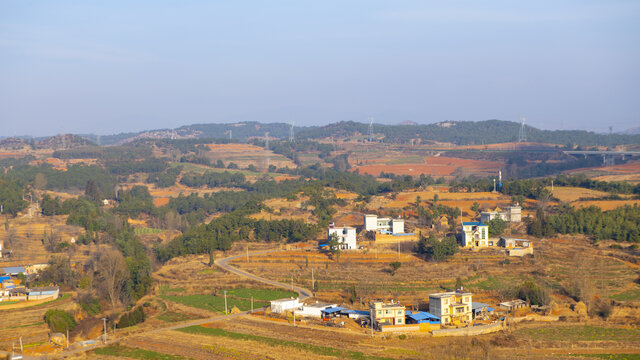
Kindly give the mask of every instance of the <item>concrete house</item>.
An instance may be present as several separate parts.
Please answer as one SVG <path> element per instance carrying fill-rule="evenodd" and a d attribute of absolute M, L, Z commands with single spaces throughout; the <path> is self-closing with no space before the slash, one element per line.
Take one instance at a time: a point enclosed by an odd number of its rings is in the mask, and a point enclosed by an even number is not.
<path fill-rule="evenodd" d="M 509 238 L 501 237 L 498 242 L 498 246 L 505 248 L 508 256 L 516 256 L 520 257 L 524 256 L 528 254 L 533 254 L 533 245 L 531 241 L 524 239 Z"/>
<path fill-rule="evenodd" d="M 507 206 L 504 210 L 500 209 L 496 209 L 492 211 L 481 212 L 481 222 L 486 223 L 494 219 L 498 218 L 503 220 L 507 222 L 521 222 L 521 208 L 518 204 L 513 206 Z"/>
<path fill-rule="evenodd" d="M 389 325 L 405 325 L 405 307 L 398 303 L 394 303 L 393 300 L 389 303 L 379 302 L 374 302 L 370 304 L 370 312 L 373 321 L 374 327 Z"/>
<path fill-rule="evenodd" d="M 291 297 L 292 298 L 288 298 L 273 300 L 270 303 L 271 312 L 279 314 L 300 308 L 303 305 L 299 301 L 299 299 Z"/>
<path fill-rule="evenodd" d="M 348 250 L 357 249 L 356 228 L 352 227 L 342 227 L 328 226 L 328 241 L 330 241 L 333 234 L 337 236 L 340 250 Z"/>
<path fill-rule="evenodd" d="M 488 225 L 481 222 L 463 222 L 462 224 L 461 239 L 463 247 L 467 247 L 476 248 L 485 247 L 489 246 L 488 233 Z"/>
<path fill-rule="evenodd" d="M 429 295 L 429 313 L 440 318 L 441 324 L 459 324 L 471 322 L 473 318 L 472 313 L 472 293 L 469 293 L 459 290 L 454 292 L 448 292 L 432 294 Z"/>
<path fill-rule="evenodd" d="M 364 216 L 364 226 L 366 231 L 383 231 L 392 234 L 404 233 L 404 219 L 378 218 L 377 215 L 368 214 Z"/>

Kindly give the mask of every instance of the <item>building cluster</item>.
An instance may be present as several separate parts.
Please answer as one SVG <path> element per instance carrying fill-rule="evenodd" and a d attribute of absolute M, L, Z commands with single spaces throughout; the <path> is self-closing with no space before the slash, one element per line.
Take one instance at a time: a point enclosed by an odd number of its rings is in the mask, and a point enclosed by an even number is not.
<path fill-rule="evenodd" d="M 51 286 L 43 287 L 34 287 L 28 288 L 22 284 L 22 279 L 32 274 L 33 269 L 28 269 L 21 266 L 15 267 L 7 267 L 3 268 L 0 277 L 0 281 L 1 285 L 0 290 L 0 302 L 11 301 L 28 301 L 50 299 L 57 299 L 59 295 L 59 288 Z"/>
<path fill-rule="evenodd" d="M 405 224 L 404 219 L 398 218 L 380 218 L 376 215 L 367 213 L 364 217 L 364 224 L 363 231 L 371 231 L 375 232 L 375 239 L 376 243 L 392 242 L 417 240 L 417 236 L 413 233 L 405 233 Z M 332 223 L 327 230 L 327 241 L 331 241 L 334 237 L 338 243 L 337 247 L 341 250 L 352 250 L 358 248 L 357 240 L 358 234 L 358 228 L 351 226 L 337 226 Z"/>
<path fill-rule="evenodd" d="M 405 306 L 392 300 L 388 302 L 378 301 L 371 302 L 368 310 L 354 310 L 339 306 L 334 303 L 328 303 L 316 302 L 308 304 L 300 303 L 298 298 L 288 298 L 271 301 L 271 312 L 277 314 L 291 314 L 296 318 L 314 318 L 326 321 L 335 318 L 343 317 L 359 321 L 362 326 L 384 332 L 389 331 L 430 331 L 442 328 L 454 328 L 471 326 L 478 321 L 487 322 L 491 320 L 491 315 L 496 310 L 486 303 L 473 302 L 473 294 L 460 290 L 431 294 L 429 296 L 428 312 L 407 310 Z M 507 303 L 500 304 L 500 310 L 511 310 L 527 305 L 520 300 L 515 300 L 507 304 L 514 303 L 513 307 L 505 307 Z"/>

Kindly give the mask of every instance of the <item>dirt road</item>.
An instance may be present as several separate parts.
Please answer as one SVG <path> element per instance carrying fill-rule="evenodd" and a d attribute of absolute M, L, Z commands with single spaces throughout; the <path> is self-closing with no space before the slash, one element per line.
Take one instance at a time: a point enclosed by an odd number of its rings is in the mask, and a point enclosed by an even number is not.
<path fill-rule="evenodd" d="M 244 257 L 247 255 L 242 254 L 217 260 L 214 263 L 221 268 L 232 273 L 245 277 L 249 279 L 273 286 L 283 288 L 288 290 L 291 289 L 299 294 L 299 299 L 303 301 L 313 296 L 312 293 L 307 289 L 298 286 L 286 284 L 279 282 L 263 278 L 252 274 L 227 264 L 231 261 L 238 258 Z M 260 255 L 271 252 L 278 251 L 280 250 L 269 250 L 251 253 L 248 256 L 256 255 Z"/>

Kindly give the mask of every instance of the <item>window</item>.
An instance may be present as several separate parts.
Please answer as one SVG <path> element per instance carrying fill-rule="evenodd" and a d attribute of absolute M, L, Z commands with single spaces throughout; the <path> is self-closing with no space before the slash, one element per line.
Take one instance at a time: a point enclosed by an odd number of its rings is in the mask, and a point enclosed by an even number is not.
<path fill-rule="evenodd" d="M 448 314 L 448 310 L 450 310 L 448 308 L 444 308 L 444 313 L 447 314 Z"/>
<path fill-rule="evenodd" d="M 399 324 L 403 323 L 403 319 L 402 318 L 398 318 L 398 322 Z"/>
<path fill-rule="evenodd" d="M 446 304 L 448 304 L 448 299 L 444 299 L 443 303 Z"/>

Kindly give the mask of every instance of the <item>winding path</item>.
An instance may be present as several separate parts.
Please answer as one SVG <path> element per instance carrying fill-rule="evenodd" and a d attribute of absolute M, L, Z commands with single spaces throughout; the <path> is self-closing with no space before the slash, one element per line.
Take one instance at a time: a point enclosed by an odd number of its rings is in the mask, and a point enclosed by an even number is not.
<path fill-rule="evenodd" d="M 260 277 L 230 265 L 228 263 L 233 260 L 247 256 L 248 255 L 242 254 L 216 260 L 214 261 L 215 265 L 225 270 L 252 280 L 273 286 L 287 289 L 291 289 L 298 293 L 300 301 L 303 301 L 313 296 L 312 293 L 308 289 L 294 285 L 290 285 Z M 268 250 L 258 252 L 250 253 L 249 256 L 260 255 L 267 253 L 274 252 L 280 250 Z"/>

